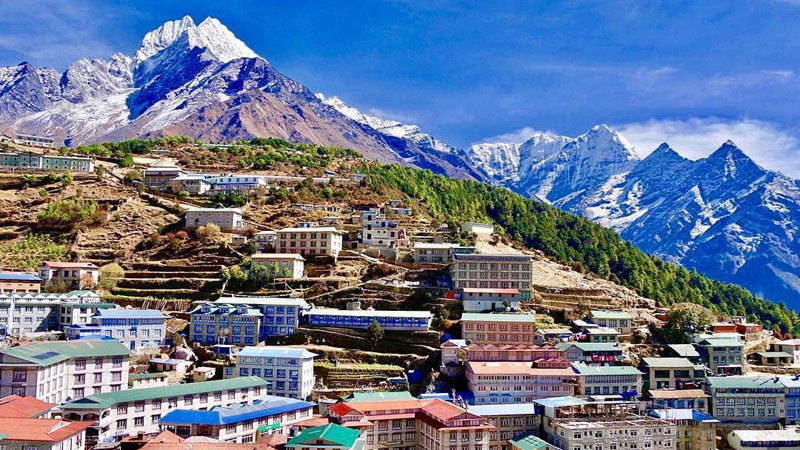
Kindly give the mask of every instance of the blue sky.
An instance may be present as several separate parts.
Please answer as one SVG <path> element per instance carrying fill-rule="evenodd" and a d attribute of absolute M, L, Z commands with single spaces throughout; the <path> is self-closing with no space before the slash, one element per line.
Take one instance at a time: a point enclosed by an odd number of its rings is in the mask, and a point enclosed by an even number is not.
<path fill-rule="evenodd" d="M 602 122 L 620 129 L 644 156 L 665 139 L 684 155 L 695 158 L 707 155 L 730 137 L 761 164 L 800 179 L 800 32 L 800 0 L 720 1 L 595 1 L 544 2 L 522 1 L 460 2 L 431 0 L 379 1 L 96 1 L 53 0 L 37 2 L 0 1 L 0 66 L 27 60 L 36 65 L 64 69 L 76 57 L 107 57 L 115 51 L 133 53 L 145 32 L 188 13 L 198 22 L 208 15 L 217 18 L 279 70 L 316 91 L 337 96 L 364 111 L 417 124 L 446 141 L 461 147 L 489 139 L 521 140 L 537 129 L 575 136 Z"/>

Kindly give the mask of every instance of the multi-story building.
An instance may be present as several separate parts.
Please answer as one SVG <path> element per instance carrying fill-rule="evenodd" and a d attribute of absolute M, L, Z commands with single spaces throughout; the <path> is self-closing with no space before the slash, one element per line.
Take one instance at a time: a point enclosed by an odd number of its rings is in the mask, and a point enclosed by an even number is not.
<path fill-rule="evenodd" d="M 305 257 L 316 256 L 326 256 L 337 257 L 342 248 L 342 237 L 344 233 L 334 227 L 301 227 L 297 228 L 285 228 L 277 231 L 275 248 L 278 253 L 298 253 Z"/>
<path fill-rule="evenodd" d="M 210 176 L 202 174 L 185 174 L 174 177 L 170 181 L 170 186 L 173 193 L 187 192 L 194 195 L 203 195 L 209 192 L 211 189 L 212 184 L 209 180 Z"/>
<path fill-rule="evenodd" d="M 572 396 L 578 384 L 578 375 L 570 368 L 537 368 L 530 362 L 513 362 L 509 361 L 495 362 L 475 362 L 469 361 L 466 367 L 466 378 L 470 391 L 475 395 L 475 405 L 498 403 L 526 403 L 541 398 L 565 396 Z"/>
<path fill-rule="evenodd" d="M 41 169 L 42 165 L 42 156 L 41 154 L 28 151 L 16 151 L 12 152 L 0 152 L 0 167 L 31 169 Z"/>
<path fill-rule="evenodd" d="M 796 376 L 780 376 L 779 378 L 781 383 L 785 387 L 786 423 L 789 424 L 796 424 L 800 423 L 800 377 Z"/>
<path fill-rule="evenodd" d="M 577 335 L 576 338 L 585 342 L 600 342 L 604 343 L 611 342 L 616 342 L 620 332 L 613 328 L 603 327 L 591 327 L 585 329 L 582 333 Z"/>
<path fill-rule="evenodd" d="M 190 332 L 189 337 L 192 342 L 211 344 L 255 345 L 271 336 L 291 336 L 300 322 L 301 312 L 309 309 L 309 305 L 302 299 L 258 297 L 222 297 L 216 301 L 202 304 L 190 312 Z"/>
<path fill-rule="evenodd" d="M 755 429 L 753 430 L 733 430 L 727 436 L 728 445 L 735 450 L 794 450 L 800 447 L 800 433 L 795 429 L 781 429 L 777 430 Z"/>
<path fill-rule="evenodd" d="M 372 210 L 361 211 L 361 238 L 362 244 L 366 247 L 395 247 L 406 246 L 408 241 L 406 235 L 405 230 L 399 226 L 397 222 L 389 220 L 384 215 Z"/>
<path fill-rule="evenodd" d="M 269 346 L 259 347 L 248 346 L 242 349 L 236 356 L 236 362 L 232 372 L 233 377 L 259 376 L 272 383 L 267 387 L 268 394 L 305 400 L 310 396 L 315 383 L 313 368 L 313 360 L 317 355 L 303 348 L 293 348 Z"/>
<path fill-rule="evenodd" d="M 427 331 L 430 327 L 433 315 L 428 311 L 392 311 L 386 310 L 382 311 L 370 310 L 340 310 L 324 308 L 313 308 L 307 312 L 308 322 L 311 326 L 367 329 L 375 320 L 386 331 Z"/>
<path fill-rule="evenodd" d="M 589 321 L 601 327 L 606 327 L 615 329 L 622 335 L 631 335 L 633 327 L 631 314 L 624 311 L 598 310 L 591 310 L 588 316 Z"/>
<path fill-rule="evenodd" d="M 686 358 L 643 358 L 641 369 L 645 373 L 644 390 L 657 389 L 681 389 L 693 385 L 698 381 L 701 381 L 705 375 L 705 367 L 696 365 Z"/>
<path fill-rule="evenodd" d="M 99 276 L 99 267 L 92 263 L 88 262 L 66 262 L 44 261 L 38 266 L 38 275 L 46 286 L 52 282 L 65 282 L 69 288 L 76 289 L 83 289 L 95 286 L 98 282 Z"/>
<path fill-rule="evenodd" d="M 662 409 L 651 411 L 648 415 L 675 424 L 676 428 L 675 438 L 675 450 L 716 450 L 716 434 L 717 426 L 720 421 L 713 418 L 710 414 L 703 412 L 690 409 Z"/>
<path fill-rule="evenodd" d="M 468 288 L 515 289 L 519 291 L 520 300 L 527 300 L 531 299 L 532 265 L 532 256 L 519 254 L 465 254 L 455 253 L 453 257 L 453 262 L 450 267 L 450 272 L 453 288 L 458 289 Z"/>
<path fill-rule="evenodd" d="M 470 412 L 478 415 L 487 419 L 489 425 L 494 426 L 497 430 L 491 430 L 488 450 L 508 450 L 510 441 L 534 433 L 538 433 L 540 424 L 540 417 L 533 403 L 524 403 L 522 404 L 498 404 L 476 405 L 469 408 Z"/>
<path fill-rule="evenodd" d="M 467 345 L 466 341 L 462 339 L 449 339 L 441 344 L 440 348 L 441 350 L 441 371 L 448 376 L 459 376 L 463 374 L 463 362 L 466 356 L 465 349 Z"/>
<path fill-rule="evenodd" d="M 776 424 L 786 418 L 786 395 L 787 389 L 780 377 L 768 376 L 738 376 L 734 377 L 707 377 L 706 389 L 711 397 L 711 412 L 716 419 L 728 423 L 757 423 Z"/>
<path fill-rule="evenodd" d="M 146 189 L 158 191 L 167 191 L 171 189 L 172 185 L 172 180 L 181 176 L 188 175 L 181 168 L 174 166 L 153 166 L 145 169 L 143 173 L 143 182 Z"/>
<path fill-rule="evenodd" d="M 519 361 L 539 363 L 562 362 L 562 367 L 570 367 L 569 362 L 565 360 L 563 351 L 551 345 L 505 345 L 483 344 L 469 344 L 464 349 L 466 361 Z"/>
<path fill-rule="evenodd" d="M 651 410 L 654 409 L 689 409 L 707 413 L 709 410 L 709 395 L 705 393 L 702 389 L 652 389 L 647 393 L 646 400 L 646 408 Z"/>
<path fill-rule="evenodd" d="M 11 450 L 56 450 L 61 449 L 82 450 L 86 449 L 86 430 L 91 424 L 87 422 L 76 422 L 58 419 L 44 418 L 29 418 L 18 417 L 14 418 L 4 418 L 0 423 L 0 435 L 2 435 L 2 447 Z"/>
<path fill-rule="evenodd" d="M 72 399 L 79 399 L 88 395 L 122 390 L 128 386 L 128 362 L 129 350 L 117 342 L 109 341 L 88 340 L 84 341 L 32 343 L 0 350 L 0 396 L 13 395 L 30 396 L 52 403 L 59 403 Z"/>
<path fill-rule="evenodd" d="M 28 146 L 32 147 L 51 148 L 55 148 L 55 141 L 52 137 L 35 135 L 31 134 L 17 133 L 15 135 L 14 141 L 16 144 Z"/>
<path fill-rule="evenodd" d="M 623 349 L 621 345 L 617 343 L 570 342 L 556 343 L 556 347 L 564 351 L 565 358 L 572 362 L 584 362 L 588 364 L 612 364 L 622 360 Z"/>
<path fill-rule="evenodd" d="M 510 450 L 561 450 L 556 447 L 548 443 L 534 434 L 527 434 L 508 441 Z M 503 450 L 507 450 L 504 447 Z"/>
<path fill-rule="evenodd" d="M 250 256 L 251 260 L 255 263 L 270 267 L 273 264 L 277 264 L 278 272 L 274 275 L 279 277 L 300 278 L 304 277 L 304 264 L 305 260 L 300 254 L 294 253 L 287 254 L 277 253 L 257 253 Z"/>
<path fill-rule="evenodd" d="M 642 391 L 642 373 L 634 367 L 625 365 L 615 366 L 591 366 L 584 363 L 573 363 L 571 367 L 580 375 L 578 392 L 585 396 L 620 396 L 624 399 L 628 399 L 638 397 Z"/>
<path fill-rule="evenodd" d="M 413 245 L 414 257 L 414 262 L 418 264 L 428 264 L 432 263 L 439 264 L 445 264 L 451 262 L 454 249 L 460 247 L 458 244 L 448 243 L 438 243 L 416 242 Z"/>
<path fill-rule="evenodd" d="M 87 157 L 63 155 L 43 155 L 41 158 L 42 164 L 41 169 L 44 170 L 80 172 L 94 172 L 94 163 L 92 159 Z"/>
<path fill-rule="evenodd" d="M 312 417 L 314 404 L 301 400 L 266 395 L 259 398 L 249 405 L 235 405 L 202 410 L 192 409 L 175 409 L 163 415 L 158 422 L 160 428 L 168 430 L 183 438 L 194 436 L 209 437 L 228 443 L 254 443 L 263 429 L 267 434 L 278 433 L 288 434 L 289 426 L 295 423 Z"/>
<path fill-rule="evenodd" d="M 0 293 L 0 335 L 6 335 L 21 336 L 39 332 L 57 330 L 75 323 L 85 323 L 92 314 L 100 309 L 113 307 L 112 304 L 102 302 L 98 295 L 89 291 L 73 291 L 65 294 L 27 293 Z"/>
<path fill-rule="evenodd" d="M 328 424 L 315 427 L 307 428 L 287 442 L 286 448 L 294 450 L 317 450 L 321 448 L 327 449 L 348 450 L 354 450 L 363 449 L 365 445 L 363 438 L 361 438 L 359 430 L 349 428 L 336 424 Z"/>
<path fill-rule="evenodd" d="M 714 374 L 738 375 L 742 374 L 742 358 L 744 345 L 741 342 L 730 339 L 705 339 L 698 344 L 699 352 L 706 358 L 706 364 Z"/>
<path fill-rule="evenodd" d="M 461 295 L 463 310 L 467 312 L 504 311 L 507 309 L 518 309 L 520 302 L 519 290 L 515 288 L 462 288 Z"/>
<path fill-rule="evenodd" d="M 64 329 L 67 339 L 77 339 L 95 336 L 115 339 L 133 351 L 157 348 L 163 344 L 166 333 L 166 316 L 159 310 L 150 310 L 116 308 L 114 309 L 101 309 L 93 315 L 89 324 L 75 324 Z"/>
<path fill-rule="evenodd" d="M 776 342 L 771 344 L 770 351 L 775 352 L 785 353 L 790 356 L 789 364 L 796 364 L 800 363 L 800 339 L 789 339 Z"/>
<path fill-rule="evenodd" d="M 463 338 L 477 344 L 522 344 L 526 345 L 533 344 L 533 335 L 535 328 L 535 314 L 496 314 L 474 313 L 463 313 L 461 320 Z"/>
<path fill-rule="evenodd" d="M 245 195 L 251 191 L 261 188 L 266 188 L 267 184 L 266 180 L 263 176 L 242 174 L 232 174 L 214 177 L 210 179 L 212 193 L 231 194 Z"/>
<path fill-rule="evenodd" d="M 481 417 L 455 405 L 438 399 L 428 400 L 410 399 L 406 400 L 380 401 L 352 403 L 347 402 L 335 404 L 329 408 L 330 417 L 341 425 L 361 429 L 366 441 L 366 450 L 406 450 L 413 449 L 426 450 L 447 449 L 454 446 L 462 450 L 484 450 L 488 448 L 490 432 L 494 427 L 488 424 L 485 418 Z"/>
<path fill-rule="evenodd" d="M 211 381 L 149 388 L 134 389 L 96 394 L 80 399 L 67 402 L 59 406 L 58 411 L 65 419 L 92 422 L 92 426 L 87 430 L 87 437 L 100 442 L 107 442 L 128 434 L 157 432 L 159 428 L 158 423 L 162 416 L 176 409 L 211 409 L 215 407 L 225 407 L 238 404 L 251 404 L 263 395 L 268 382 L 258 377 L 243 377 L 235 379 Z"/>
<path fill-rule="evenodd" d="M 233 231 L 242 230 L 246 227 L 242 217 L 241 210 L 236 208 L 190 208 L 185 215 L 185 224 L 186 228 L 196 228 L 213 224 L 217 225 L 222 231 Z"/>
<path fill-rule="evenodd" d="M 676 442 L 676 425 L 667 421 L 650 417 L 625 414 L 619 414 L 606 417 L 595 417 L 590 420 L 585 418 L 571 419 L 565 418 L 555 420 L 553 424 L 554 432 L 548 436 L 548 441 L 562 449 L 579 450 L 588 450 L 607 449 L 612 450 L 635 449 L 674 449 Z"/>
<path fill-rule="evenodd" d="M 10 292 L 11 293 L 40 293 L 43 280 L 34 274 L 19 272 L 0 272 L 0 293 Z"/>

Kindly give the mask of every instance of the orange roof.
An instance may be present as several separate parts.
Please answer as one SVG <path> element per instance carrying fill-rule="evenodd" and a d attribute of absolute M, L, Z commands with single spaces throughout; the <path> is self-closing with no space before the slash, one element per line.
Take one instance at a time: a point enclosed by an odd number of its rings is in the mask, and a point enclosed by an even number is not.
<path fill-rule="evenodd" d="M 438 399 L 433 399 L 421 409 L 436 418 L 443 421 L 450 420 L 458 416 L 465 414 L 469 414 L 463 409 L 451 403 Z"/>
<path fill-rule="evenodd" d="M 333 413 L 338 416 L 344 416 L 351 412 L 355 410 L 346 403 L 338 403 L 333 405 L 328 408 L 329 412 Z"/>
<path fill-rule="evenodd" d="M 183 439 L 171 432 L 167 431 L 163 431 L 148 441 L 141 449 L 145 450 L 275 450 L 275 447 L 270 444 L 281 445 L 279 435 L 273 435 L 268 438 L 259 439 L 256 443 L 242 444 L 223 442 L 213 440 L 206 442 L 196 442 Z M 284 445 L 287 438 L 283 437 Z"/>
<path fill-rule="evenodd" d="M 330 422 L 329 418 L 325 417 L 311 417 L 313 418 L 306 419 L 298 422 L 294 422 L 291 426 L 298 427 L 311 427 L 322 426 L 326 425 Z"/>
<path fill-rule="evenodd" d="M 0 399 L 0 418 L 33 418 L 41 416 L 55 406 L 55 404 L 45 402 L 33 397 L 23 397 L 16 395 L 11 395 Z"/>
<path fill-rule="evenodd" d="M 571 368 L 539 368 L 533 367 L 531 362 L 502 361 L 496 362 L 468 362 L 467 370 L 477 375 L 523 375 L 578 376 Z"/>
<path fill-rule="evenodd" d="M 0 423 L 0 434 L 4 434 L 3 441 L 27 441 L 60 442 L 83 431 L 87 428 L 92 425 L 92 422 L 75 422 L 58 419 L 28 418 L 4 418 Z"/>
<path fill-rule="evenodd" d="M 704 398 L 710 396 L 701 389 L 687 389 L 683 390 L 650 390 L 649 392 L 652 397 L 658 399 L 668 399 L 691 398 Z"/>

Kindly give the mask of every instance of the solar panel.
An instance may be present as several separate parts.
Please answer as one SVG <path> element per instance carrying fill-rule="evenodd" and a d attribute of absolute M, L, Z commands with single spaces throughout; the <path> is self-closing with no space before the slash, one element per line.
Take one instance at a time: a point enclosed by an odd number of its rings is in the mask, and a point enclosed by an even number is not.
<path fill-rule="evenodd" d="M 32 356 L 32 358 L 39 360 L 45 360 L 59 355 L 60 354 L 58 352 L 50 351 L 43 353 Z"/>

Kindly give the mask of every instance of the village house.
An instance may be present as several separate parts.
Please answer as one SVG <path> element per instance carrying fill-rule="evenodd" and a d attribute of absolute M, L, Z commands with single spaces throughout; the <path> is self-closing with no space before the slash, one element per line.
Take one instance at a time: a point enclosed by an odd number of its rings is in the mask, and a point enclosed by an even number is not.
<path fill-rule="evenodd" d="M 647 410 L 662 409 L 689 409 L 708 413 L 709 409 L 709 395 L 705 393 L 702 389 L 651 389 L 644 398 Z"/>
<path fill-rule="evenodd" d="M 639 396 L 642 392 L 642 373 L 634 367 L 625 365 L 615 366 L 591 366 L 584 363 L 572 363 L 573 369 L 580 375 L 578 393 L 584 396 L 602 397 L 611 397 L 628 400 Z"/>
<path fill-rule="evenodd" d="M 711 412 L 715 418 L 723 422 L 775 424 L 786 417 L 786 387 L 779 377 L 769 376 L 739 376 L 735 377 L 707 377 L 706 391 L 711 397 Z"/>
<path fill-rule="evenodd" d="M 698 381 L 701 381 L 705 375 L 705 367 L 696 365 L 686 358 L 663 358 L 651 357 L 642 359 L 642 370 L 645 374 L 644 389 L 681 389 Z"/>
<path fill-rule="evenodd" d="M 301 313 L 310 307 L 303 299 L 259 297 L 222 297 L 213 302 L 200 304 L 190 312 L 189 340 L 196 343 L 215 344 L 253 345 L 265 340 L 270 336 L 292 336 L 300 322 Z"/>
<path fill-rule="evenodd" d="M 469 361 L 522 361 L 533 362 L 538 368 L 541 364 L 554 363 L 559 363 L 558 367 L 570 367 L 569 362 L 565 360 L 563 351 L 555 347 L 548 345 L 541 346 L 535 345 L 526 345 L 520 344 L 514 345 L 506 344 L 502 345 L 486 344 L 469 344 L 464 349 L 465 358 Z"/>
<path fill-rule="evenodd" d="M 192 368 L 191 375 L 193 382 L 201 382 L 208 381 L 214 378 L 216 374 L 216 368 L 208 366 L 203 366 L 199 367 Z"/>
<path fill-rule="evenodd" d="M 564 352 L 564 356 L 568 361 L 575 362 L 584 362 L 588 364 L 614 364 L 622 359 L 623 348 L 617 343 L 602 343 L 580 342 L 563 342 L 555 345 Z"/>
<path fill-rule="evenodd" d="M 74 324 L 64 329 L 66 339 L 78 339 L 90 337 L 97 337 L 112 338 L 118 341 L 133 351 L 140 351 L 149 349 L 158 348 L 163 345 L 166 334 L 166 317 L 160 310 L 115 308 L 116 309 L 101 309 L 94 314 L 89 324 Z"/>
<path fill-rule="evenodd" d="M 631 335 L 633 327 L 631 314 L 627 312 L 623 311 L 597 310 L 592 310 L 587 317 L 589 321 L 601 327 L 606 327 L 615 329 L 622 335 Z"/>
<path fill-rule="evenodd" d="M 209 179 L 211 186 L 211 192 L 214 194 L 235 194 L 243 196 L 259 188 L 266 189 L 267 183 L 265 178 L 257 175 L 234 174 L 213 177 Z"/>
<path fill-rule="evenodd" d="M 688 359 L 696 364 L 702 364 L 705 360 L 694 344 L 668 344 L 666 347 L 664 357 L 675 357 Z"/>
<path fill-rule="evenodd" d="M 215 224 L 223 231 L 233 231 L 242 230 L 246 227 L 242 217 L 241 209 L 233 208 L 191 208 L 185 212 L 185 227 L 191 229 L 197 228 L 201 226 L 206 226 L 210 224 Z"/>
<path fill-rule="evenodd" d="M 534 333 L 534 344 L 541 345 L 548 343 L 554 344 L 556 343 L 560 343 L 572 340 L 574 336 L 572 331 L 566 328 L 538 328 Z"/>
<path fill-rule="evenodd" d="M 510 450 L 561 450 L 554 446 L 533 434 L 525 434 L 508 441 Z"/>
<path fill-rule="evenodd" d="M 50 412 L 56 405 L 31 397 L 15 395 L 11 395 L 0 398 L 0 419 L 16 417 L 21 418 L 49 418 Z"/>
<path fill-rule="evenodd" d="M 211 191 L 212 184 L 211 184 L 209 175 L 199 174 L 185 174 L 174 177 L 170 181 L 170 188 L 173 193 L 178 194 L 182 192 L 186 192 L 192 195 L 204 195 Z"/>
<path fill-rule="evenodd" d="M 304 264 L 305 260 L 301 255 L 296 253 L 292 254 L 274 253 L 257 253 L 250 256 L 251 261 L 255 263 L 270 267 L 273 263 L 277 265 L 278 270 L 275 276 L 279 277 L 300 278 L 304 277 Z"/>
<path fill-rule="evenodd" d="M 242 443 L 254 443 L 261 433 L 288 433 L 290 425 L 312 417 L 314 404 L 300 400 L 266 395 L 255 400 L 252 404 L 238 405 L 202 410 L 192 409 L 175 409 L 163 415 L 157 422 L 161 430 L 168 430 L 183 438 L 195 436 L 213 438 L 223 442 Z"/>
<path fill-rule="evenodd" d="M 361 211 L 361 238 L 363 246 L 368 247 L 405 247 L 408 243 L 406 233 L 404 229 L 395 221 L 388 220 L 384 215 L 372 210 Z"/>
<path fill-rule="evenodd" d="M 240 404 L 251 404 L 263 395 L 268 382 L 258 377 L 243 377 L 235 379 L 182 384 L 160 387 L 134 389 L 96 394 L 80 399 L 69 401 L 59 406 L 59 412 L 63 418 L 70 420 L 90 421 L 92 425 L 87 431 L 87 436 L 100 442 L 109 442 L 126 435 L 138 433 L 151 433 L 159 431 L 159 421 L 166 414 L 178 408 L 191 409 L 222 407 Z"/>
<path fill-rule="evenodd" d="M 771 351 L 776 352 L 782 352 L 786 353 L 790 356 L 791 360 L 791 364 L 795 364 L 800 363 L 800 339 L 789 339 L 776 342 L 771 344 Z"/>
<path fill-rule="evenodd" d="M 87 323 L 92 315 L 99 309 L 114 308 L 113 304 L 102 302 L 98 295 L 89 291 L 72 291 L 68 293 L 20 293 L 6 292 L 0 293 L 0 336 L 24 336 L 41 332 L 58 330 L 76 323 Z"/>
<path fill-rule="evenodd" d="M 654 418 L 661 419 L 674 424 L 676 427 L 675 441 L 676 449 L 701 450 L 717 450 L 716 440 L 717 425 L 721 422 L 707 413 L 690 409 L 660 409 L 649 412 L 649 415 Z"/>
<path fill-rule="evenodd" d="M 89 340 L 66 342 L 40 342 L 27 344 L 0 350 L 0 378 L 4 382 L 0 384 L 0 396 L 13 395 L 30 396 L 52 403 L 60 403 L 70 399 L 77 399 L 96 393 L 119 391 L 128 386 L 128 359 L 130 351 L 118 342 L 110 341 Z"/>
<path fill-rule="evenodd" d="M 475 405 L 499 403 L 525 403 L 541 398 L 574 395 L 578 382 L 578 375 L 570 368 L 537 368 L 530 362 L 514 362 L 510 361 L 492 362 L 475 362 L 469 361 L 466 366 L 466 378 L 470 391 L 475 395 Z"/>
<path fill-rule="evenodd" d="M 277 253 L 298 253 L 305 257 L 322 256 L 329 256 L 337 259 L 339 253 L 342 249 L 342 240 L 343 232 L 333 227 L 301 227 L 297 228 L 286 228 L 276 231 L 276 239 L 275 248 Z"/>
<path fill-rule="evenodd" d="M 232 377 L 258 376 L 268 380 L 271 384 L 266 388 L 268 394 L 305 400 L 310 396 L 315 383 L 313 368 L 313 360 L 317 355 L 302 348 L 291 348 L 270 346 L 258 347 L 249 346 L 242 349 L 236 356 L 236 364 L 232 371 Z"/>
<path fill-rule="evenodd" d="M 21 272 L 0 272 L 0 293 L 8 292 L 13 293 L 39 293 L 43 284 L 43 280 L 34 274 Z"/>
<path fill-rule="evenodd" d="M 451 262 L 454 249 L 459 247 L 459 244 L 444 243 L 414 242 L 413 247 L 413 262 L 419 264 L 446 264 Z"/>
<path fill-rule="evenodd" d="M 519 293 L 519 299 L 525 301 L 531 298 L 532 263 L 533 259 L 530 255 L 514 254 L 469 254 L 453 253 L 453 262 L 449 268 L 453 289 L 475 288 L 488 289 L 517 289 Z"/>
<path fill-rule="evenodd" d="M 738 375 L 742 374 L 742 361 L 744 344 L 730 339 L 704 339 L 697 346 L 700 352 L 705 358 L 705 363 L 714 374 Z"/>
<path fill-rule="evenodd" d="M 21 133 L 15 133 L 15 136 L 13 140 L 16 144 L 32 147 L 51 148 L 56 148 L 55 141 L 52 137 Z"/>
<path fill-rule="evenodd" d="M 385 331 L 427 331 L 430 327 L 433 315 L 428 311 L 394 311 L 358 310 L 342 310 L 323 308 L 314 308 L 305 313 L 310 326 L 367 329 L 375 320 Z"/>
<path fill-rule="evenodd" d="M 461 225 L 461 230 L 468 233 L 483 234 L 490 235 L 494 233 L 494 225 L 492 224 L 473 222 L 466 222 Z"/>
<path fill-rule="evenodd" d="M 794 429 L 780 429 L 776 430 L 764 429 L 754 429 L 752 430 L 734 430 L 728 433 L 727 438 L 728 445 L 734 450 L 788 450 L 800 448 L 800 434 Z"/>
<path fill-rule="evenodd" d="M 83 289 L 92 287 L 98 284 L 99 276 L 99 267 L 90 262 L 69 262 L 43 261 L 38 267 L 38 276 L 46 286 L 54 282 L 65 283 L 68 288 L 75 289 Z"/>
<path fill-rule="evenodd" d="M 463 375 L 462 357 L 465 356 L 465 349 L 467 346 L 466 340 L 462 339 L 450 339 L 440 344 L 441 356 L 441 364 L 440 371 L 444 373 L 445 375 L 453 377 Z"/>
<path fill-rule="evenodd" d="M 156 372 L 150 373 L 146 372 L 144 373 L 140 373 L 130 374 L 129 377 L 128 388 L 131 389 L 147 388 L 152 387 L 167 386 L 168 384 L 169 372 Z"/>
<path fill-rule="evenodd" d="M 464 313 L 461 318 L 462 330 L 462 337 L 474 343 L 481 344 L 532 344 L 535 327 L 535 314 L 497 314 L 475 313 Z"/>
<path fill-rule="evenodd" d="M 143 172 L 143 183 L 146 189 L 157 191 L 168 191 L 172 189 L 172 180 L 178 177 L 187 175 L 187 173 L 180 168 L 175 166 L 154 166 L 145 169 Z"/>
<path fill-rule="evenodd" d="M 461 293 L 462 304 L 464 312 L 475 312 L 517 310 L 519 307 L 520 299 L 519 290 L 515 288 L 504 289 L 500 288 L 462 288 Z"/>

